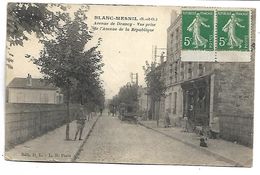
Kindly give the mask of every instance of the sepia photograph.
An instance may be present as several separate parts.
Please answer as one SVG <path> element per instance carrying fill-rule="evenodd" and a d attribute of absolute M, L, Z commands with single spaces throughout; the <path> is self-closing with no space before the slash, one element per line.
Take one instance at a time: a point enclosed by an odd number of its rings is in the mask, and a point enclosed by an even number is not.
<path fill-rule="evenodd" d="M 5 148 L 4 158 L 8 161 L 92 163 L 98 164 L 165 165 L 231 167 L 242 167 L 249 168 L 253 166 L 254 128 L 255 47 L 256 37 L 256 8 L 200 6 L 178 6 L 86 4 L 10 2 L 7 4 L 5 66 Z"/>

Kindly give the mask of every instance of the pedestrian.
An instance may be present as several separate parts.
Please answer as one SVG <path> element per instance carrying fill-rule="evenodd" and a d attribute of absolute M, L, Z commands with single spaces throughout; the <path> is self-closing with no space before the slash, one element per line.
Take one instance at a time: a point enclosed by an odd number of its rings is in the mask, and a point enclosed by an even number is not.
<path fill-rule="evenodd" d="M 188 132 L 188 117 L 186 115 L 184 118 L 184 132 Z"/>
<path fill-rule="evenodd" d="M 77 119 L 76 123 L 77 125 L 77 129 L 74 139 L 75 141 L 77 138 L 78 132 L 79 134 L 79 140 L 82 140 L 82 134 L 85 124 L 86 117 L 84 111 L 83 107 L 80 107 L 80 109 L 78 113 L 77 112 L 77 117 L 76 121 Z"/>
<path fill-rule="evenodd" d="M 186 128 L 188 133 L 189 129 L 190 128 L 194 129 L 193 126 L 194 123 L 192 123 L 192 119 L 194 118 L 194 112 L 193 114 L 194 110 L 193 112 L 194 108 L 192 104 L 190 104 L 188 110 L 188 115 L 185 117 L 187 117 L 186 120 Z"/>
<path fill-rule="evenodd" d="M 87 120 L 88 121 L 93 118 L 92 114 L 93 116 L 93 112 L 86 112 L 87 116 L 86 114 Z"/>
<path fill-rule="evenodd" d="M 207 141 L 208 139 L 207 138 L 206 129 L 203 127 L 202 126 L 202 131 L 199 132 L 200 138 L 200 146 L 203 147 L 208 147 Z"/>
<path fill-rule="evenodd" d="M 200 146 L 203 147 L 208 147 L 207 142 L 207 138 L 206 137 L 202 135 L 200 138 Z"/>
<path fill-rule="evenodd" d="M 165 113 L 165 128 L 166 128 L 171 126 L 169 115 L 169 109 L 167 109 Z"/>
<path fill-rule="evenodd" d="M 113 105 L 112 111 L 112 115 L 114 118 L 115 114 L 115 107 Z"/>
<path fill-rule="evenodd" d="M 210 134 L 212 139 L 218 139 L 219 137 L 219 131 L 220 133 L 219 124 L 219 118 L 218 117 L 214 117 L 212 123 L 211 122 Z"/>
<path fill-rule="evenodd" d="M 102 116 L 103 109 L 101 107 L 100 110 L 100 116 Z"/>

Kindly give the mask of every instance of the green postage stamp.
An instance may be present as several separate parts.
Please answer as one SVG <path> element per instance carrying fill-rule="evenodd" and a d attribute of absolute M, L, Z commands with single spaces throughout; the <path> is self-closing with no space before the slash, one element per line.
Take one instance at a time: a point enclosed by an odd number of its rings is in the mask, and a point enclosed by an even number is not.
<path fill-rule="evenodd" d="M 214 49 L 214 11 L 182 11 L 182 27 L 183 31 L 182 40 L 182 48 L 186 50 L 202 50 L 213 51 Z"/>
<path fill-rule="evenodd" d="M 247 62 L 251 60 L 251 48 L 252 26 L 252 16 L 251 9 L 234 9 L 212 8 L 193 9 L 191 8 L 182 8 L 182 46 L 181 57 L 182 61 L 193 61 L 228 62 Z"/>
<path fill-rule="evenodd" d="M 250 20 L 249 11 L 218 11 L 217 14 L 217 50 L 222 51 L 249 51 L 249 18 Z"/>

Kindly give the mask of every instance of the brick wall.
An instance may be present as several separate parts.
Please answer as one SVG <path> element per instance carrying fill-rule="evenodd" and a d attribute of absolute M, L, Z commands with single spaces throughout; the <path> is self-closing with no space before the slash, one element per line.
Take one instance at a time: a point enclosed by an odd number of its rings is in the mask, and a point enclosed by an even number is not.
<path fill-rule="evenodd" d="M 247 146 L 252 146 L 253 140 L 253 124 L 254 90 L 254 62 L 249 63 L 220 63 L 216 65 L 216 71 L 214 93 L 214 113 L 220 120 L 220 133 L 221 137 L 228 140 L 237 142 L 243 144 Z"/>
<path fill-rule="evenodd" d="M 65 124 L 67 115 L 66 104 L 6 104 L 5 133 L 5 137 L 6 149 L 9 149 L 14 146 L 41 135 L 62 125 Z M 75 113 L 78 109 L 78 105 L 70 105 L 70 120 L 74 120 Z M 65 132 L 64 135 L 65 138 Z"/>

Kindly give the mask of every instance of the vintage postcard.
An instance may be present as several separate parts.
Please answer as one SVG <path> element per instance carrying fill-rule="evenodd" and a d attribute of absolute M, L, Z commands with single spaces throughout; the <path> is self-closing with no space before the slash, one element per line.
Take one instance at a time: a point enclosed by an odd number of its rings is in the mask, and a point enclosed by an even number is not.
<path fill-rule="evenodd" d="M 105 163 L 188 165 L 246 167 L 251 167 L 253 162 L 254 83 L 255 59 L 255 36 L 256 10 L 252 8 L 188 7 L 180 6 L 152 6 L 68 4 L 20 3 L 8 3 L 7 9 L 6 74 L 5 136 L 5 159 L 17 161 L 70 162 Z"/>

